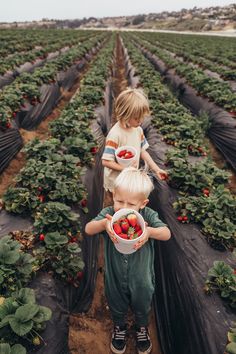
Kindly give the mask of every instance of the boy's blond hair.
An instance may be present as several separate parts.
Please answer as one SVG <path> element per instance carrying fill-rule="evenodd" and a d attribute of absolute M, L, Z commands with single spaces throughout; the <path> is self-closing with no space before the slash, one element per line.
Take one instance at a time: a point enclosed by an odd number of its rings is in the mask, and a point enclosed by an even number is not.
<path fill-rule="evenodd" d="M 120 93 L 115 102 L 115 113 L 117 121 L 121 121 L 125 123 L 127 123 L 131 118 L 135 118 L 139 121 L 141 121 L 144 117 L 145 116 L 150 114 L 149 103 L 147 98 L 143 91 L 141 89 L 129 88 Z"/>
<path fill-rule="evenodd" d="M 119 174 L 114 183 L 114 192 L 119 188 L 123 189 L 129 193 L 129 192 L 139 194 L 143 194 L 143 195 L 146 199 L 154 188 L 153 184 L 150 178 L 147 174 L 145 170 L 137 169 L 133 167 L 129 167 L 127 168 L 126 168 Z"/>

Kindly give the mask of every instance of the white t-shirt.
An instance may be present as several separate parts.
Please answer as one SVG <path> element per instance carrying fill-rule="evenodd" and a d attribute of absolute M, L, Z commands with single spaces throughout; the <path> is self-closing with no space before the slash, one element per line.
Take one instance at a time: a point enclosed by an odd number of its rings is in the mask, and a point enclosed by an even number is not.
<path fill-rule="evenodd" d="M 140 155 L 141 151 L 145 151 L 149 146 L 149 145 L 145 137 L 142 129 L 140 126 L 136 128 L 125 128 L 121 127 L 120 123 L 118 121 L 111 129 L 108 134 L 106 138 L 105 148 L 102 157 L 102 159 L 111 161 L 115 161 L 115 150 L 120 147 L 126 145 L 133 146 L 137 151 L 137 163 L 139 166 Z M 117 171 L 104 167 L 104 186 L 105 190 L 113 191 L 113 188 L 115 179 L 119 175 L 120 171 Z"/>

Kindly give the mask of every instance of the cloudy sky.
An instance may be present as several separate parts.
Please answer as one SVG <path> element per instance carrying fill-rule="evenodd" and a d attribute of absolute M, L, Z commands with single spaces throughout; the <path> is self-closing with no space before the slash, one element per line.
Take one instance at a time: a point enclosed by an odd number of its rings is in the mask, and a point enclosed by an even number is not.
<path fill-rule="evenodd" d="M 56 19 L 70 19 L 88 17 L 92 16 L 97 17 L 131 15 L 153 13 L 164 11 L 179 10 L 183 8 L 191 9 L 195 6 L 199 7 L 220 6 L 228 5 L 235 2 L 233 0 L 229 1 L 225 0 L 179 0 L 177 3 L 172 0 L 167 0 L 160 2 L 156 0 L 115 0 L 68 0 L 64 1 L 60 0 L 1 0 L 0 5 L 0 22 L 24 21 L 39 20 L 43 18 Z"/>

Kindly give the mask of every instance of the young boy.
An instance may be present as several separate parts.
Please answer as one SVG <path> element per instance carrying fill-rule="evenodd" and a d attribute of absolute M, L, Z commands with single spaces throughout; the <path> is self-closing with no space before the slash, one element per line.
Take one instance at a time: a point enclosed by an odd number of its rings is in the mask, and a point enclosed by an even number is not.
<path fill-rule="evenodd" d="M 146 151 L 149 145 L 140 126 L 144 120 L 145 116 L 149 115 L 150 113 L 148 100 L 143 91 L 140 89 L 129 88 L 121 92 L 115 102 L 115 114 L 117 122 L 111 129 L 107 137 L 104 152 L 102 158 L 102 163 L 104 167 L 104 187 L 106 191 L 112 192 L 115 179 L 124 168 L 124 167 L 117 163 L 115 159 L 115 150 L 119 147 L 126 145 L 133 146 L 137 151 L 137 158 L 134 167 L 138 167 L 140 158 L 145 161 L 145 162 L 156 175 L 160 179 L 165 179 L 168 175 L 166 171 L 159 168 L 153 160 L 148 152 Z"/>
<path fill-rule="evenodd" d="M 130 305 L 135 317 L 136 339 L 138 354 L 151 353 L 152 346 L 148 332 L 148 320 L 154 289 L 155 282 L 154 267 L 154 239 L 165 241 L 171 237 L 170 232 L 166 225 L 159 219 L 158 213 L 147 207 L 148 197 L 154 186 L 146 172 L 130 167 L 123 170 L 114 182 L 113 199 L 114 205 L 103 209 L 94 220 L 90 221 L 86 226 L 85 231 L 88 235 L 94 235 L 102 232 L 104 236 L 105 258 L 105 292 L 114 323 L 114 330 L 112 335 L 111 346 L 112 352 L 117 354 L 126 352 L 126 316 Z M 144 236 L 134 247 L 137 251 L 127 255 L 118 252 L 114 245 L 118 241 L 114 233 L 111 228 L 110 221 L 113 214 L 121 208 L 129 208 L 140 212 L 147 224 Z"/>

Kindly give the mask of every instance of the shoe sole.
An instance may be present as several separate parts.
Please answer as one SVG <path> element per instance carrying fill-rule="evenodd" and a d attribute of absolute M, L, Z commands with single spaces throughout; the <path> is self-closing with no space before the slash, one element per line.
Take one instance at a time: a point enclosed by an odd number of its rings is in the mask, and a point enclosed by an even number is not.
<path fill-rule="evenodd" d="M 111 342 L 110 348 L 112 352 L 112 353 L 117 354 L 121 354 L 125 353 L 126 349 L 126 344 L 124 348 L 125 349 L 120 350 L 116 349 L 112 344 Z"/>
<path fill-rule="evenodd" d="M 138 349 L 138 354 L 147 354 L 151 353 L 152 349 L 152 343 L 151 345 L 147 350 L 143 352 L 144 351 L 139 351 Z"/>

